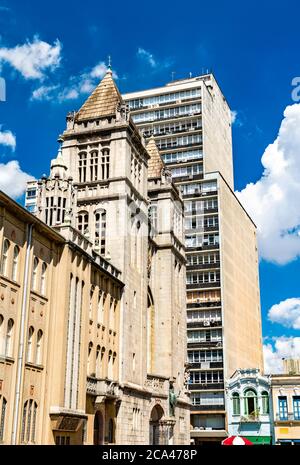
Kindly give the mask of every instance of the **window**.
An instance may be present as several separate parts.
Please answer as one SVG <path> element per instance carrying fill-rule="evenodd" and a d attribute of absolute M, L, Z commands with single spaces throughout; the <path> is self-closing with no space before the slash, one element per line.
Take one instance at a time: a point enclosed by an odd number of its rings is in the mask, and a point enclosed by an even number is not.
<path fill-rule="evenodd" d="M 22 423 L 21 440 L 22 443 L 35 443 L 36 418 L 37 414 L 37 404 L 34 400 L 30 399 L 24 402 Z"/>
<path fill-rule="evenodd" d="M 42 265 L 41 278 L 41 287 L 40 291 L 42 295 L 45 295 L 46 293 L 46 277 L 47 265 L 44 261 Z"/>
<path fill-rule="evenodd" d="M 279 409 L 279 419 L 282 420 L 287 420 L 288 418 L 287 401 L 287 397 L 285 396 L 280 396 L 278 397 Z"/>
<path fill-rule="evenodd" d="M 4 331 L 4 319 L 3 315 L 0 314 L 0 354 L 1 356 L 4 352 L 4 344 L 5 340 Z"/>
<path fill-rule="evenodd" d="M 149 217 L 150 223 L 152 227 L 151 230 L 153 227 L 156 232 L 157 228 L 157 205 L 155 204 L 151 204 L 149 208 Z"/>
<path fill-rule="evenodd" d="M 81 234 L 85 234 L 87 232 L 88 228 L 89 216 L 87 212 L 82 212 L 78 214 L 78 229 Z"/>
<path fill-rule="evenodd" d="M 36 355 L 36 364 L 41 365 L 42 363 L 42 342 L 43 334 L 42 330 L 39 330 L 37 334 L 37 338 Z"/>
<path fill-rule="evenodd" d="M 93 344 L 94 343 L 90 342 L 88 348 L 88 353 L 87 370 L 87 374 L 90 375 L 91 373 L 91 360 L 92 354 Z"/>
<path fill-rule="evenodd" d="M 245 391 L 245 395 L 244 399 L 245 403 L 245 414 L 248 415 L 253 415 L 257 414 L 257 395 L 255 391 L 251 389 L 249 389 Z"/>
<path fill-rule="evenodd" d="M 61 436 L 59 435 L 55 437 L 55 444 L 58 445 L 70 445 L 70 436 Z"/>
<path fill-rule="evenodd" d="M 28 189 L 26 195 L 27 195 L 27 199 L 31 199 L 36 197 L 36 189 L 30 188 L 32 189 Z"/>
<path fill-rule="evenodd" d="M 8 320 L 6 337 L 5 346 L 5 356 L 12 356 L 12 341 L 13 331 L 14 321 L 11 319 Z"/>
<path fill-rule="evenodd" d="M 31 285 L 32 290 L 36 290 L 37 286 L 37 276 L 39 261 L 37 257 L 35 257 L 34 260 L 33 264 L 32 281 L 32 287 Z"/>
<path fill-rule="evenodd" d="M 167 164 L 170 163 L 184 162 L 194 160 L 201 160 L 203 157 L 202 151 L 198 149 L 197 150 L 183 151 L 164 154 L 162 156 L 163 161 Z"/>
<path fill-rule="evenodd" d="M 17 281 L 18 267 L 19 249 L 18 245 L 17 247 L 16 245 L 14 248 L 13 260 L 12 275 L 12 280 Z"/>
<path fill-rule="evenodd" d="M 264 391 L 261 393 L 262 399 L 262 414 L 269 414 L 269 397 L 268 392 Z"/>
<path fill-rule="evenodd" d="M 113 379 L 112 361 L 112 352 L 110 349 L 108 356 L 108 377 L 110 380 Z"/>
<path fill-rule="evenodd" d="M 99 378 L 101 377 L 100 371 L 101 367 L 101 361 L 100 356 L 101 358 L 100 352 L 101 350 L 100 345 L 97 345 L 96 350 L 96 377 Z"/>
<path fill-rule="evenodd" d="M 106 212 L 107 211 L 103 210 L 102 211 L 95 214 L 95 245 L 99 246 L 99 251 L 101 255 L 105 255 L 106 237 Z"/>
<path fill-rule="evenodd" d="M 33 358 L 33 344 L 34 332 L 34 328 L 31 326 L 30 325 L 28 332 L 27 349 L 27 356 L 26 358 L 27 362 L 32 362 Z"/>
<path fill-rule="evenodd" d="M 109 148 L 108 150 L 107 148 L 102 150 L 101 161 L 101 179 L 104 180 L 109 178 Z"/>
<path fill-rule="evenodd" d="M 300 420 L 300 396 L 293 396 L 293 405 L 294 419 L 296 420 Z"/>
<path fill-rule="evenodd" d="M 86 182 L 87 166 L 87 154 L 84 152 L 83 152 L 79 154 L 79 182 Z"/>
<path fill-rule="evenodd" d="M 7 403 L 6 399 L 2 396 L 0 394 L 0 443 L 2 442 L 4 438 L 5 422 L 5 418 Z"/>
<path fill-rule="evenodd" d="M 114 443 L 114 424 L 113 419 L 111 419 L 109 420 L 108 437 L 108 442 L 110 443 Z"/>
<path fill-rule="evenodd" d="M 98 153 L 97 151 L 93 151 L 90 155 L 90 181 L 97 181 L 98 179 Z"/>
<path fill-rule="evenodd" d="M 233 393 L 232 399 L 233 407 L 233 415 L 240 415 L 240 397 L 238 393 Z"/>
<path fill-rule="evenodd" d="M 7 271 L 8 255 L 10 246 L 10 242 L 6 239 L 5 238 L 3 245 L 2 255 L 1 266 L 1 274 L 5 276 L 7 276 Z"/>

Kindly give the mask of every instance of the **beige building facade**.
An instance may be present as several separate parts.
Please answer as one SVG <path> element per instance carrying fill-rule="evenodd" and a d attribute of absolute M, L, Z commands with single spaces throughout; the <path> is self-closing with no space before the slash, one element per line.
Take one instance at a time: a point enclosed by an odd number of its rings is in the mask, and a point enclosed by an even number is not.
<path fill-rule="evenodd" d="M 52 161 L 50 176 L 28 185 L 26 202 L 35 217 L 6 198 L 2 200 L 1 233 L 2 261 L 13 267 L 15 245 L 20 247 L 19 265 L 21 281 L 19 285 L 18 304 L 24 309 L 15 315 L 12 309 L 12 289 L 17 288 L 11 271 L 0 273 L 11 305 L 0 307 L 5 340 L 11 341 L 8 322 L 14 318 L 14 349 L 1 358 L 0 387 L 1 401 L 11 413 L 4 416 L 3 443 L 67 444 L 189 444 L 189 398 L 186 393 L 185 351 L 186 347 L 185 282 L 185 257 L 182 198 L 164 166 L 154 141 L 146 146 L 134 124 L 109 71 L 105 77 L 79 111 L 67 115 L 67 128 L 60 137 L 61 146 L 57 158 Z M 10 242 L 8 256 L 6 250 L 6 241 Z"/>
<path fill-rule="evenodd" d="M 273 443 L 280 445 L 300 445 L 300 383 L 299 360 L 287 359 L 283 362 L 285 374 L 275 374 L 271 375 L 271 392 L 273 412 Z"/>

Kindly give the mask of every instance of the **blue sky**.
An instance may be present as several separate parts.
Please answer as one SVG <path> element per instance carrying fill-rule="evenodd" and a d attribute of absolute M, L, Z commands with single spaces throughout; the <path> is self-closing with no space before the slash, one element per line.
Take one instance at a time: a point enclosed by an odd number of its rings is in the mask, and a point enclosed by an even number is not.
<path fill-rule="evenodd" d="M 300 47 L 299 22 L 300 6 L 297 1 L 288 0 L 283 4 L 264 0 L 248 2 L 230 1 L 201 2 L 192 0 L 186 4 L 177 1 L 125 2 L 108 2 L 91 0 L 66 2 L 54 0 L 48 3 L 32 0 L 28 2 L 0 0 L 0 74 L 7 82 L 7 100 L 0 103 L 0 187 L 4 171 L 6 176 L 3 188 L 17 197 L 28 173 L 38 178 L 44 173 L 48 173 L 50 160 L 56 156 L 58 134 L 64 130 L 66 112 L 79 108 L 88 95 L 87 91 L 97 83 L 103 74 L 108 55 L 112 55 L 112 63 L 121 93 L 166 84 L 171 78 L 171 73 L 175 72 L 175 78 L 187 77 L 190 72 L 195 75 L 212 69 L 231 108 L 236 114 L 233 130 L 233 138 L 236 190 L 241 191 L 241 199 L 259 225 L 261 257 L 260 272 L 263 332 L 265 338 L 267 363 L 274 370 L 278 369 L 281 357 L 292 355 L 300 356 L 300 283 L 299 237 L 300 211 L 300 175 L 299 106 L 292 98 L 292 79 L 300 75 L 299 51 Z M 268 144 L 273 144 L 264 158 L 264 168 L 261 159 Z M 271 311 L 273 323 L 267 316 L 270 307 L 283 303 Z M 279 222 L 287 224 L 288 231 L 281 231 Z M 282 184 L 284 178 L 292 188 L 287 190 Z M 287 106 L 293 106 L 283 119 L 283 114 Z M 283 124 L 278 144 L 273 145 Z M 258 211 L 261 202 L 266 212 Z M 269 173 L 261 179 L 265 167 Z M 17 159 L 21 168 L 12 162 Z"/>

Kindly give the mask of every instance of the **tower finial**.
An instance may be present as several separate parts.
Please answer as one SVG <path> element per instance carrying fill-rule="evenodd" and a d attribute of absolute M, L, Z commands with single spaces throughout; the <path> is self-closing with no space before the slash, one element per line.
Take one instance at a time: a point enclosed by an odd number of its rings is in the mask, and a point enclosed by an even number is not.
<path fill-rule="evenodd" d="M 111 70 L 112 69 L 111 64 L 111 55 L 108 55 L 108 69 Z"/>

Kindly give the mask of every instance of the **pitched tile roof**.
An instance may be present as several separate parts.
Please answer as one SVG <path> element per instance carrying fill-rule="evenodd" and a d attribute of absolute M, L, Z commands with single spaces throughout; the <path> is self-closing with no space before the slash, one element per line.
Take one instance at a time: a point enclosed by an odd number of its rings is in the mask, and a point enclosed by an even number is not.
<path fill-rule="evenodd" d="M 148 153 L 150 157 L 148 161 L 148 178 L 155 177 L 159 177 L 161 176 L 161 172 L 164 167 L 164 164 L 162 160 L 153 135 L 150 138 L 148 143 L 146 147 Z"/>
<path fill-rule="evenodd" d="M 105 76 L 85 102 L 80 109 L 76 115 L 76 121 L 99 118 L 115 114 L 118 103 L 122 103 L 123 101 L 122 97 L 113 79 L 111 70 L 108 70 Z"/>

